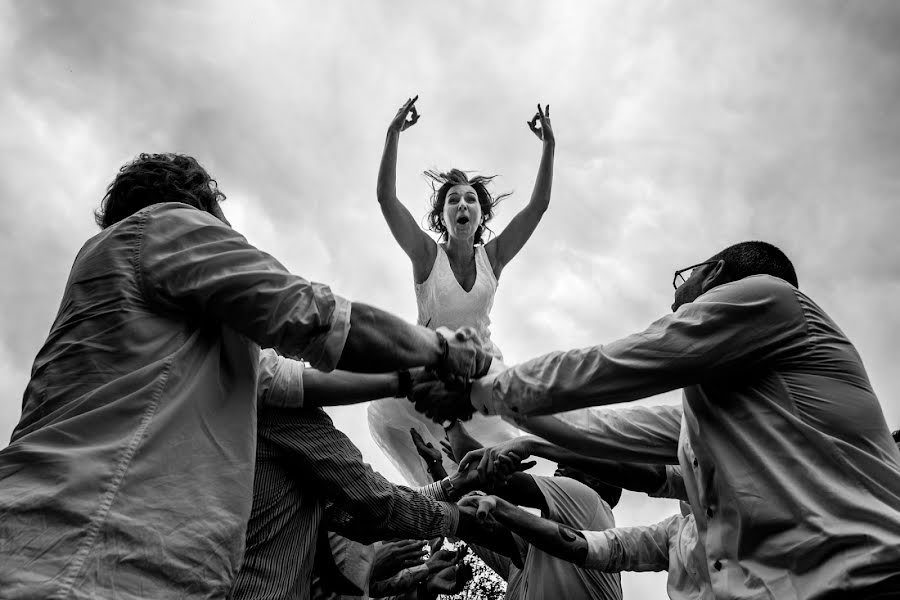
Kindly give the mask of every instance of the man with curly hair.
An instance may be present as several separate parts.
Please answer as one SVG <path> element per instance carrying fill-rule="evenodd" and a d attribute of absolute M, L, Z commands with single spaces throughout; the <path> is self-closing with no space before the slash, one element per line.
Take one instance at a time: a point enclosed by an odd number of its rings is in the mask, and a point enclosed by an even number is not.
<path fill-rule="evenodd" d="M 436 332 L 409 324 L 383 311 L 338 297 L 325 285 L 312 283 L 288 272 L 278 261 L 250 244 L 225 221 L 219 203 L 225 198 L 210 175 L 192 157 L 174 154 L 144 154 L 120 169 L 95 216 L 103 231 L 87 241 L 75 258 L 56 319 L 35 360 L 20 419 L 8 447 L 0 451 L 0 599 L 45 598 L 223 598 L 228 592 L 241 562 L 253 488 L 257 386 L 260 346 L 303 358 L 317 368 L 383 372 L 423 365 L 436 367 L 444 373 L 469 376 L 484 368 L 485 357 L 463 333 Z"/>

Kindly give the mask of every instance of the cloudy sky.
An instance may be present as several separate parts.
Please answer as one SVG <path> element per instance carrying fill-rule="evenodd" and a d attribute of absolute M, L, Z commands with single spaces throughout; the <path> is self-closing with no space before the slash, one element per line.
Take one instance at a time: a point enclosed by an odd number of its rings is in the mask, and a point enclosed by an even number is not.
<path fill-rule="evenodd" d="M 6 439 L 16 423 L 32 360 L 52 322 L 71 262 L 82 243 L 97 231 L 91 214 L 118 167 L 140 152 L 178 151 L 197 156 L 229 197 L 224 209 L 238 230 L 300 275 L 330 284 L 337 293 L 416 318 L 411 269 L 381 218 L 373 192 L 387 122 L 406 98 L 419 93 L 420 124 L 402 135 L 397 193 L 416 216 L 425 214 L 429 189 L 421 171 L 454 167 L 500 175 L 494 190 L 516 192 L 500 206 L 494 228 L 499 231 L 529 199 L 541 148 L 525 124 L 539 102 L 550 104 L 558 143 L 552 204 L 535 236 L 502 276 L 493 315 L 493 336 L 511 363 L 552 350 L 601 343 L 640 329 L 669 309 L 673 269 L 699 261 L 736 240 L 763 239 L 781 246 L 795 262 L 802 288 L 833 316 L 861 351 L 891 427 L 900 427 L 896 357 L 900 319 L 893 304 L 900 295 L 900 110 L 900 4 L 886 0 L 670 2 L 665 0 L 521 2 L 346 1 L 312 2 L 0 2 L 0 198 L 5 216 L 0 222 L 0 303 L 0 438 Z M 385 475 L 397 477 L 365 429 L 364 406 L 335 411 L 336 421 Z M 678 509 L 674 504 L 627 494 L 616 512 L 619 524 L 653 523 Z M 665 598 L 663 575 L 624 576 L 631 597 Z M 650 402 L 678 401 L 671 394 Z"/>

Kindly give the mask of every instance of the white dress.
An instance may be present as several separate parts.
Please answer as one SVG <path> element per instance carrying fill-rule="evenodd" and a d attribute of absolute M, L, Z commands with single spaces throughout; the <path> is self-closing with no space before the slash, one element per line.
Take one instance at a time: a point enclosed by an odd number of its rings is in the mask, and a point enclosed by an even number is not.
<path fill-rule="evenodd" d="M 498 283 L 483 245 L 475 246 L 476 280 L 470 292 L 464 291 L 453 274 L 447 254 L 441 245 L 437 245 L 436 258 L 428 277 L 423 283 L 415 285 L 418 311 L 418 324 L 434 329 L 444 327 L 454 330 L 464 326 L 473 327 L 496 360 L 502 361 L 502 355 L 490 338 L 490 312 Z M 403 397 L 370 402 L 368 409 L 369 430 L 374 440 L 410 485 L 420 486 L 431 482 L 423 461 L 416 451 L 409 432 L 410 428 L 416 428 L 425 441 L 440 449 L 439 441 L 445 437 L 442 427 L 416 411 L 413 404 Z M 464 422 L 466 430 L 483 445 L 493 445 L 522 434 L 518 429 L 496 417 L 486 417 L 477 412 L 470 421 Z M 443 455 L 445 469 L 451 474 L 456 470 L 455 464 Z"/>

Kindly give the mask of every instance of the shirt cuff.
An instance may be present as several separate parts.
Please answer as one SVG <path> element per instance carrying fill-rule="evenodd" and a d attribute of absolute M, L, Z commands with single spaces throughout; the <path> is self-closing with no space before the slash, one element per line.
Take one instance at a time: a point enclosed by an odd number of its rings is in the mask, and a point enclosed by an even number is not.
<path fill-rule="evenodd" d="M 438 502 L 438 505 L 443 517 L 443 529 L 442 534 L 446 537 L 455 537 L 457 532 L 460 516 L 458 505 L 447 502 Z"/>
<path fill-rule="evenodd" d="M 299 361 L 288 359 L 283 359 L 279 361 L 274 375 L 270 392 L 265 401 L 266 406 L 280 408 L 302 408 L 304 403 L 303 384 L 303 364 Z"/>
<path fill-rule="evenodd" d="M 610 551 L 609 540 L 604 531 L 594 531 L 582 530 L 581 532 L 587 542 L 588 548 L 588 552 L 585 564 L 585 568 L 600 570 L 604 570 L 608 567 L 610 560 Z"/>
<path fill-rule="evenodd" d="M 337 295 L 333 295 L 334 305 L 330 327 L 327 332 L 310 347 L 317 348 L 318 352 L 308 352 L 302 357 L 308 361 L 317 369 L 324 372 L 328 372 L 335 369 L 343 351 L 350 328 L 350 319 L 351 305 L 350 301 Z"/>

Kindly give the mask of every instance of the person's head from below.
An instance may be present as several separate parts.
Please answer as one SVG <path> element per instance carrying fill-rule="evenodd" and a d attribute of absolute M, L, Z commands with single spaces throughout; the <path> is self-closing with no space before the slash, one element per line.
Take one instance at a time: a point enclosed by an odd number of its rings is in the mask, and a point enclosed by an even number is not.
<path fill-rule="evenodd" d="M 168 202 L 179 202 L 187 204 L 211 214 L 228 224 L 218 204 L 226 198 L 224 194 L 217 189 L 217 183 L 193 157 L 174 153 L 152 154 L 141 153 L 137 158 L 121 167 L 113 182 L 109 185 L 99 208 L 95 213 L 95 220 L 102 230 L 153 204 Z"/>
<path fill-rule="evenodd" d="M 898 446 L 898 450 L 900 450 L 900 429 L 899 429 L 892 432 L 892 436 L 894 443 Z"/>
<path fill-rule="evenodd" d="M 675 290 L 673 312 L 684 304 L 692 302 L 714 287 L 755 275 L 769 275 L 782 279 L 795 287 L 799 287 L 796 273 L 793 265 L 786 255 L 774 245 L 760 241 L 748 241 L 732 245 L 714 255 L 705 261 L 676 271 L 673 283 Z"/>
<path fill-rule="evenodd" d="M 489 230 L 486 224 L 494 217 L 494 209 L 499 202 L 510 194 L 502 194 L 494 198 L 487 188 L 494 176 L 476 176 L 469 178 L 462 170 L 452 169 L 446 173 L 426 170 L 425 174 L 431 181 L 433 190 L 430 211 L 427 216 L 428 228 L 440 235 L 441 239 L 478 243 L 482 242 L 485 230 Z"/>
<path fill-rule="evenodd" d="M 565 477 L 576 480 L 590 488 L 612 508 L 616 506 L 621 496 L 622 488 L 607 484 L 577 469 L 559 464 L 554 474 L 555 477 Z"/>

